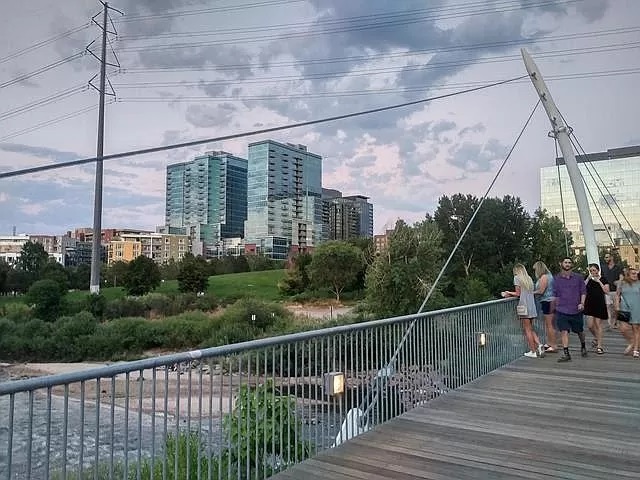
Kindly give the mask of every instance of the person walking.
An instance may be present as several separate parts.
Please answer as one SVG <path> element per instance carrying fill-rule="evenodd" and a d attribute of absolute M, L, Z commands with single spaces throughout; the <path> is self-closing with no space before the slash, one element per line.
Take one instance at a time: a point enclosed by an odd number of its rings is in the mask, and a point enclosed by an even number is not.
<path fill-rule="evenodd" d="M 561 333 L 562 344 L 563 348 L 563 356 L 558 359 L 558 362 L 567 362 L 571 361 L 571 357 L 569 349 L 569 332 L 571 331 L 577 334 L 581 343 L 581 353 L 583 357 L 587 357 L 584 329 L 584 317 L 583 313 L 586 294 L 586 287 L 581 275 L 576 274 L 573 270 L 573 262 L 571 258 L 566 257 L 560 262 L 561 272 L 554 277 L 553 292 L 557 326 Z"/>
<path fill-rule="evenodd" d="M 596 354 L 604 354 L 603 341 L 603 330 L 602 321 L 606 321 L 609 317 L 607 302 L 607 296 L 609 292 L 609 286 L 606 277 L 600 276 L 600 267 L 596 264 L 588 264 L 589 276 L 585 279 L 586 295 L 584 307 L 584 313 L 587 317 L 587 325 L 594 338 L 592 345 L 596 350 Z"/>
<path fill-rule="evenodd" d="M 534 294 L 539 296 L 538 300 L 543 317 L 545 329 L 545 338 L 546 342 L 543 346 L 546 353 L 555 353 L 557 344 L 556 332 L 556 328 L 554 320 L 553 305 L 553 276 L 544 262 L 538 261 L 533 264 L 534 273 L 537 279 L 535 286 Z"/>
<path fill-rule="evenodd" d="M 603 257 L 604 261 L 600 267 L 602 277 L 606 278 L 609 287 L 609 291 L 606 298 L 608 311 L 608 323 L 609 329 L 613 329 L 618 328 L 619 324 L 617 320 L 617 316 L 614 305 L 616 298 L 616 294 L 617 286 L 623 273 L 622 267 L 616 263 L 613 254 L 607 253 Z"/>
<path fill-rule="evenodd" d="M 500 294 L 504 297 L 519 297 L 517 313 L 522 325 L 524 335 L 530 350 L 523 355 L 531 358 L 544 357 L 545 351 L 534 329 L 533 323 L 537 315 L 534 293 L 534 285 L 533 281 L 522 264 L 516 264 L 513 269 L 515 291 L 505 291 Z"/>
<path fill-rule="evenodd" d="M 634 358 L 640 359 L 640 281 L 638 281 L 638 275 L 635 269 L 628 268 L 624 270 L 623 278 L 619 285 L 617 291 L 616 302 L 617 317 L 620 323 L 620 330 L 629 343 L 624 352 L 627 355 L 632 352 Z"/>

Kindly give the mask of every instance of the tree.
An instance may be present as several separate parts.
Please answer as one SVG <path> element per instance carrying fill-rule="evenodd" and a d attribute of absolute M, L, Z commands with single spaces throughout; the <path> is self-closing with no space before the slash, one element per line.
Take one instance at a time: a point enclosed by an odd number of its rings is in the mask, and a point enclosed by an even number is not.
<path fill-rule="evenodd" d="M 558 271 L 558 265 L 562 258 L 568 254 L 571 255 L 573 243 L 571 233 L 566 230 L 564 225 L 558 217 L 549 215 L 545 210 L 537 209 L 534 214 L 528 236 L 528 241 L 530 246 L 531 254 L 530 262 L 543 261 L 552 271 Z"/>
<path fill-rule="evenodd" d="M 90 285 L 90 266 L 85 264 L 80 264 L 79 266 L 67 268 L 69 279 L 71 289 L 80 290 L 88 290 Z"/>
<path fill-rule="evenodd" d="M 35 281 L 40 279 L 42 271 L 49 260 L 49 256 L 45 250 L 42 244 L 29 241 L 22 246 L 20 255 L 17 260 L 15 267 L 15 269 L 26 273 L 25 278 L 29 286 Z"/>
<path fill-rule="evenodd" d="M 113 287 L 122 286 L 128 270 L 129 268 L 129 263 L 122 261 L 116 261 L 102 269 L 101 277 L 102 275 L 102 284 L 108 287 Z"/>
<path fill-rule="evenodd" d="M 36 317 L 42 320 L 51 321 L 55 321 L 62 312 L 63 300 L 65 293 L 60 287 L 59 283 L 51 279 L 45 279 L 34 282 L 28 290 L 27 297 L 28 303 L 33 304 Z"/>
<path fill-rule="evenodd" d="M 178 274 L 180 269 L 180 263 L 175 261 L 173 258 L 170 258 L 168 262 L 164 263 L 160 266 L 161 275 L 163 280 L 175 280 L 178 278 Z"/>
<path fill-rule="evenodd" d="M 288 295 L 295 295 L 303 292 L 310 286 L 310 279 L 308 270 L 312 260 L 312 256 L 307 253 L 300 253 L 291 259 L 289 266 L 286 271 L 285 277 L 278 283 L 278 287 L 281 293 Z"/>
<path fill-rule="evenodd" d="M 161 275 L 158 265 L 151 259 L 142 254 L 128 264 L 123 280 L 123 284 L 126 290 L 129 295 L 139 296 L 148 293 L 157 287 L 161 281 Z"/>
<path fill-rule="evenodd" d="M 382 317 L 416 313 L 426 295 L 443 263 L 442 233 L 434 221 L 427 219 L 410 227 L 405 221 L 399 220 L 390 236 L 387 249 L 377 257 L 367 271 L 366 280 L 366 296 L 368 308 L 375 314 Z M 430 301 L 429 306 L 435 308 L 447 305 L 441 293 L 437 288 Z"/>
<path fill-rule="evenodd" d="M 179 269 L 177 277 L 178 284 L 180 292 L 190 292 L 197 293 L 206 291 L 208 287 L 209 275 L 207 261 L 201 257 L 194 257 L 191 253 L 187 253 L 179 264 Z"/>
<path fill-rule="evenodd" d="M 364 260 L 362 252 L 359 248 L 345 242 L 337 241 L 331 241 L 322 244 L 316 248 L 312 255 L 312 259 L 309 270 L 311 279 L 313 284 L 318 287 L 329 287 L 335 295 L 338 302 L 340 301 L 340 296 L 344 289 L 354 283 L 362 269 L 364 264 Z"/>
<path fill-rule="evenodd" d="M 0 295 L 6 295 L 10 291 L 8 287 L 8 280 L 10 272 L 12 269 L 10 265 L 2 258 L 0 258 Z"/>
<path fill-rule="evenodd" d="M 47 263 L 43 267 L 41 271 L 40 278 L 42 280 L 46 279 L 55 281 L 58 284 L 61 291 L 66 292 L 69 288 L 70 284 L 69 277 L 69 272 L 59 263 L 53 259 L 49 259 Z"/>

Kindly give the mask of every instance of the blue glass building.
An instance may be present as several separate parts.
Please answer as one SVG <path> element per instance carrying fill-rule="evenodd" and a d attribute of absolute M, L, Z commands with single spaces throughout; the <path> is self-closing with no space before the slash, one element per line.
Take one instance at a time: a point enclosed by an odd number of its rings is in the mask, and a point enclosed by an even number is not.
<path fill-rule="evenodd" d="M 202 242 L 206 247 L 215 245 L 225 238 L 243 237 L 244 232 L 244 223 L 247 217 L 247 160 L 237 157 L 225 152 L 209 152 L 191 161 L 167 166 L 166 183 L 166 226 L 176 228 L 183 228 L 188 232 L 197 232 L 197 238 L 191 239 Z"/>
<path fill-rule="evenodd" d="M 248 144 L 248 178 L 247 219 L 245 223 L 245 242 L 255 244 L 258 252 L 276 259 L 286 259 L 291 250 L 305 250 L 316 245 L 322 241 L 323 222 L 322 193 L 322 157 L 308 151 L 305 145 L 285 144 L 269 140 Z"/>

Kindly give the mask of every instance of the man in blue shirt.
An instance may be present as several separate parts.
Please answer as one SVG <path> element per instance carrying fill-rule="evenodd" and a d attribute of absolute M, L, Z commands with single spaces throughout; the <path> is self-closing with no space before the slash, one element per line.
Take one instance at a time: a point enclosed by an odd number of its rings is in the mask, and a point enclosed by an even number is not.
<path fill-rule="evenodd" d="M 557 362 L 566 362 L 571 361 L 571 356 L 569 350 L 569 332 L 572 331 L 578 335 L 581 343 L 581 353 L 583 357 L 587 356 L 587 352 L 585 342 L 583 309 L 586 296 L 586 287 L 582 277 L 572 271 L 573 267 L 573 261 L 567 257 L 560 262 L 561 272 L 554 277 L 553 292 L 555 307 L 557 326 L 561 333 L 564 354 Z"/>

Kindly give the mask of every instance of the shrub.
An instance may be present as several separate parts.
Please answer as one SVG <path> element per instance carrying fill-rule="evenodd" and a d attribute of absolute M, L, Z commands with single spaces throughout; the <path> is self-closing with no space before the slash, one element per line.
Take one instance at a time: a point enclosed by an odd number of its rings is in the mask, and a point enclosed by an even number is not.
<path fill-rule="evenodd" d="M 35 316 L 44 320 L 53 321 L 58 317 L 62 310 L 64 293 L 59 285 L 56 281 L 49 279 L 43 279 L 35 282 L 29 289 L 27 296 L 27 301 L 34 305 Z"/>

